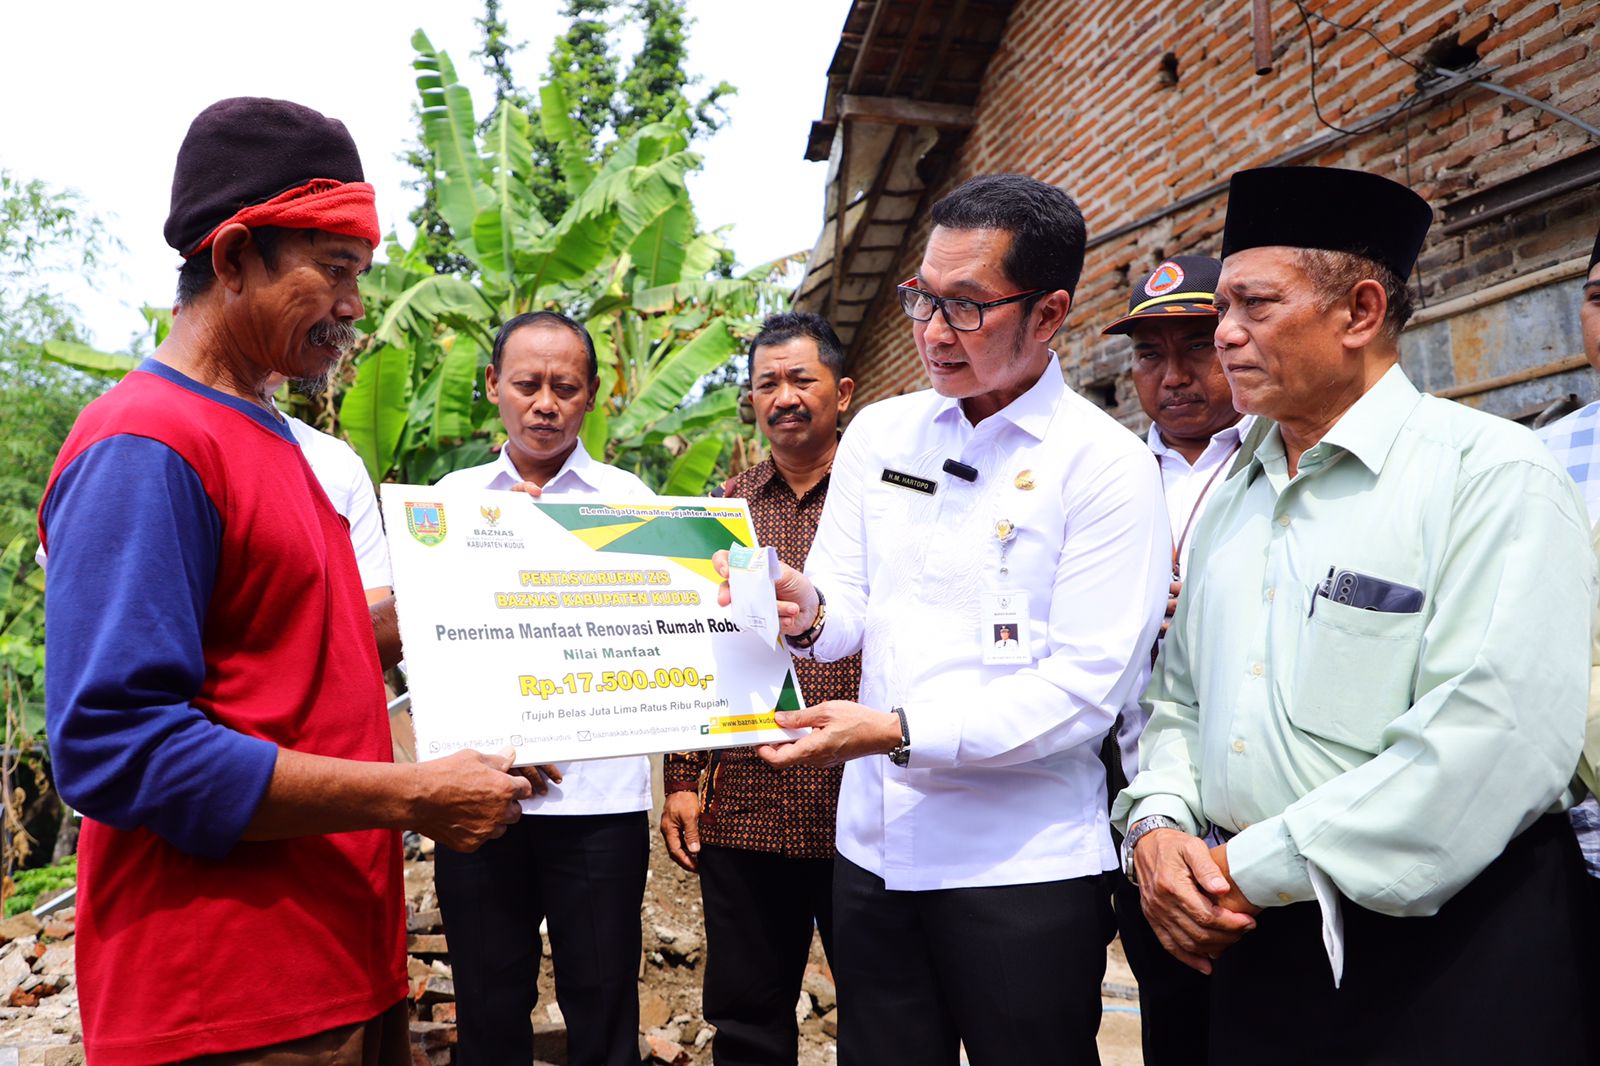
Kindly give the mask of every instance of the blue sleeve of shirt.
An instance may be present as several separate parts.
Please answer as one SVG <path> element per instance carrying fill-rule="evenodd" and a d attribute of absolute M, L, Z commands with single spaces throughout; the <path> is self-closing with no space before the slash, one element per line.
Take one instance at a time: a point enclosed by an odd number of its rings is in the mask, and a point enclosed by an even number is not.
<path fill-rule="evenodd" d="M 172 448 L 149 438 L 124 435 L 107 438 L 86 449 L 59 475 L 42 511 L 48 554 L 46 590 L 46 699 L 48 736 L 57 790 L 67 803 L 91 818 L 122 830 L 146 827 L 183 851 L 208 858 L 224 857 L 239 839 L 266 792 L 277 759 L 276 745 L 215 723 L 190 702 L 201 690 L 206 671 L 201 638 L 220 552 L 221 520 L 197 473 Z"/>

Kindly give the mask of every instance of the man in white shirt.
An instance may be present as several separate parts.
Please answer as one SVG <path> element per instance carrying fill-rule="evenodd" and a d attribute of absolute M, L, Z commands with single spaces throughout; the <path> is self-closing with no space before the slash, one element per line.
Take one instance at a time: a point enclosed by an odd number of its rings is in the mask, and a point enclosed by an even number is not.
<path fill-rule="evenodd" d="M 338 514 L 346 519 L 368 605 L 377 604 L 392 595 L 392 579 L 384 529 L 373 484 L 360 458 L 346 442 L 291 415 L 285 415 L 289 428 L 318 481 Z M 275 393 L 288 378 L 275 374 L 264 387 Z M 317 391 L 325 384 L 325 379 L 319 379 L 310 386 Z"/>
<path fill-rule="evenodd" d="M 961 1044 L 974 1066 L 1095 1060 L 1105 953 L 1114 925 L 1104 873 L 1115 868 L 1099 746 L 1119 713 L 1134 707 L 1145 681 L 1168 582 L 1170 537 L 1156 469 L 1140 440 L 1066 386 L 1049 341 L 1065 322 L 1082 264 L 1085 230 L 1077 205 L 1059 189 L 1016 174 L 969 180 L 933 207 L 933 228 L 918 274 L 898 289 L 931 390 L 875 403 L 855 417 L 835 458 L 831 490 L 804 575 L 785 567 L 777 586 L 784 629 L 795 650 L 827 661 L 863 650 L 861 702 L 832 701 L 779 717 L 781 724 L 812 728 L 802 740 L 762 751 L 774 765 L 847 763 L 839 804 L 834 906 L 840 1066 L 955 1066 Z M 994 647 L 999 624 L 1013 628 L 1017 652 Z"/>
<path fill-rule="evenodd" d="M 337 512 L 347 520 L 362 582 L 369 604 L 377 603 L 391 595 L 392 583 L 386 540 L 374 490 L 363 463 L 347 443 L 289 414 L 288 424 L 306 459 Z"/>
<path fill-rule="evenodd" d="M 1182 255 L 1165 260 L 1133 288 L 1127 313 L 1103 330 L 1103 335 L 1130 335 L 1133 343 L 1132 375 L 1141 407 L 1151 421 L 1147 441 L 1157 460 L 1171 529 L 1171 580 L 1166 616 L 1171 620 L 1192 545 L 1191 534 L 1206 505 L 1227 476 L 1255 419 L 1238 413 L 1213 340 L 1217 319 L 1214 297 L 1221 261 L 1208 257 Z M 1147 1066 L 1193 1063 L 1205 1055 L 1208 1021 L 1208 992 L 1203 976 L 1174 959 L 1162 946 L 1142 912 L 1138 889 L 1119 870 L 1111 874 L 1119 934 L 1139 986 L 1143 1051 Z M 1138 772 L 1138 743 L 1148 716 L 1140 706 L 1121 720 L 1118 733 L 1122 779 L 1113 783 L 1117 791 Z"/>
<path fill-rule="evenodd" d="M 556 996 L 568 1027 L 568 1061 L 575 1066 L 637 1066 L 639 919 L 648 860 L 651 782 L 646 756 L 564 763 L 538 768 L 535 797 L 523 802 L 524 817 L 489 848 L 467 855 L 441 847 L 435 854 L 435 877 L 457 994 L 460 1056 L 466 1066 L 532 1061 L 531 1013 L 536 1004 L 541 922 L 547 919 L 556 979 Z M 515 316 L 500 329 L 486 373 L 487 396 L 498 405 L 508 438 L 497 460 L 447 475 L 438 484 L 509 490 L 524 482 L 542 496 L 586 495 L 621 501 L 652 495 L 637 476 L 591 458 L 578 438 L 584 415 L 594 407 L 598 385 L 596 354 L 586 328 L 564 315 L 543 311 Z"/>

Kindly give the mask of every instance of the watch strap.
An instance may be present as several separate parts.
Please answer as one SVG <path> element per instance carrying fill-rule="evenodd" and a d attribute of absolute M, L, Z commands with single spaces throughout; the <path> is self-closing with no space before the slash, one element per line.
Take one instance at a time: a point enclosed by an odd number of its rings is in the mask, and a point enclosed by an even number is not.
<path fill-rule="evenodd" d="M 1131 824 L 1128 833 L 1123 842 L 1122 861 L 1122 871 L 1131 884 L 1138 885 L 1136 869 L 1134 862 L 1134 849 L 1145 834 L 1157 829 L 1168 829 L 1183 830 L 1182 825 L 1172 818 L 1159 814 L 1144 817 Z"/>
<path fill-rule="evenodd" d="M 910 753 L 910 742 L 908 721 L 904 709 L 900 707 L 893 707 L 892 712 L 898 717 L 901 731 L 901 742 L 887 753 L 892 764 L 905 768 L 909 763 Z"/>

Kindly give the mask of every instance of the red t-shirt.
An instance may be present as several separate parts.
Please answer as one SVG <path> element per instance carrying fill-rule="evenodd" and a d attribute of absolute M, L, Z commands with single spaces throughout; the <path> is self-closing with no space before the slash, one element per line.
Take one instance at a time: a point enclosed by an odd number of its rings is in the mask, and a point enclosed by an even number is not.
<path fill-rule="evenodd" d="M 50 557 L 47 611 L 48 708 L 59 787 L 86 815 L 80 840 L 77 969 L 86 1048 L 93 1064 L 146 1064 L 272 1043 L 371 1018 L 405 996 L 404 901 L 398 833 L 366 831 L 256 843 L 237 840 L 266 787 L 276 747 L 347 759 L 388 762 L 392 747 L 372 626 L 347 532 L 290 435 L 266 414 L 149 361 L 84 411 L 62 449 L 40 515 Z M 127 544 L 145 544 L 134 559 Z"/>

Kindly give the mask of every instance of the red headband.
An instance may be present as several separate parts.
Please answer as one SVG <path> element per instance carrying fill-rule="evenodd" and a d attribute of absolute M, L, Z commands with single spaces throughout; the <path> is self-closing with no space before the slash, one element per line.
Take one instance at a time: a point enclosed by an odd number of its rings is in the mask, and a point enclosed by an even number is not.
<path fill-rule="evenodd" d="M 211 246 L 219 230 L 230 224 L 239 223 L 253 228 L 271 226 L 295 229 L 313 229 L 363 239 L 375 249 L 382 238 L 375 207 L 375 191 L 371 184 L 363 182 L 342 183 L 332 179 L 318 178 L 279 194 L 262 203 L 244 207 L 212 229 L 207 235 L 185 258 L 191 258 Z"/>

